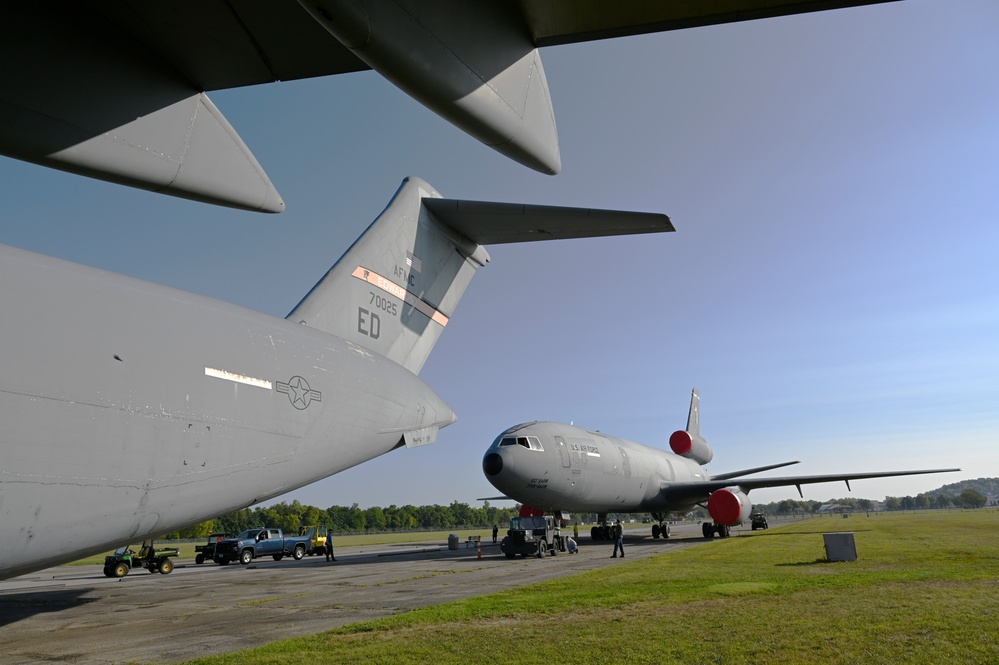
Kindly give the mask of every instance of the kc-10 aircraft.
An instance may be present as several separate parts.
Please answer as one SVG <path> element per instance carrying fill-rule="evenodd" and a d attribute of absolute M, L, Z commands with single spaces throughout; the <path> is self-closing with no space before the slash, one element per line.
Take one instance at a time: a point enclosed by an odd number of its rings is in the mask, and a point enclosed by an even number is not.
<path fill-rule="evenodd" d="M 208 298 L 0 245 L 0 307 L 3 336 L 0 358 L 0 580 L 185 527 L 293 490 L 395 449 L 433 443 L 440 429 L 456 421 L 451 407 L 417 376 L 476 270 L 491 260 L 483 244 L 673 231 L 667 215 L 443 199 L 427 182 L 409 177 L 374 222 L 284 320 Z"/>
<path fill-rule="evenodd" d="M 561 165 L 554 110 L 538 47 L 549 46 L 871 4 L 889 0 L 715 0 L 700 2 L 580 2 L 576 0 L 247 0 L 49 0 L 45 3 L 14 0 L 4 4 L 4 37 L 0 44 L 0 154 L 83 175 L 185 198 L 255 211 L 281 212 L 285 203 L 260 164 L 205 91 L 372 70 L 451 123 L 498 152 L 542 173 L 557 174 Z"/>
<path fill-rule="evenodd" d="M 752 474 L 798 463 L 793 461 L 716 475 L 709 474 L 703 467 L 711 461 L 714 453 L 700 433 L 699 394 L 693 389 L 686 429 L 675 431 L 669 438 L 670 452 L 571 425 L 548 422 L 537 422 L 513 426 L 497 437 L 484 456 L 482 464 L 487 480 L 507 497 L 537 510 L 557 514 L 564 512 L 589 512 L 598 514 L 601 524 L 609 513 L 649 512 L 658 522 L 652 526 L 653 538 L 669 537 L 669 528 L 665 521 L 668 514 L 685 513 L 699 505 L 706 506 L 714 523 L 703 523 L 703 536 L 729 536 L 731 526 L 741 524 L 753 510 L 747 493 L 756 488 L 796 486 L 801 494 L 801 485 L 838 481 L 847 481 L 860 479 L 961 471 L 955 467 L 946 469 L 749 478 Z M 595 540 L 605 538 L 605 529 L 596 526 L 590 531 Z"/>

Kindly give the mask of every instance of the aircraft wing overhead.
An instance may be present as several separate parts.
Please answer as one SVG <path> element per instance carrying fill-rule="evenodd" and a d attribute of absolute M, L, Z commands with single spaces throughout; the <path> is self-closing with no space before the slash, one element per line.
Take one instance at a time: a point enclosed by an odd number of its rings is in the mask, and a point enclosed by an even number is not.
<path fill-rule="evenodd" d="M 702 0 L 698 2 L 650 2 L 642 0 L 627 0 L 616 2 L 604 2 L 597 0 L 521 0 L 520 4 L 536 45 L 548 46 L 751 20 L 897 1 L 895 0 Z"/>
<path fill-rule="evenodd" d="M 424 206 L 445 223 L 480 245 L 500 244 L 520 242 L 648 233 L 671 232 L 675 230 L 669 217 L 665 214 L 564 207 L 424 198 Z"/>
<path fill-rule="evenodd" d="M 368 2 L 359 0 L 53 0 L 45 3 L 15 2 L 4 8 L 7 29 L 0 52 L 0 154 L 78 174 L 184 198 L 255 211 L 281 212 L 284 202 L 238 133 L 204 95 L 206 91 L 374 69 L 409 95 L 484 144 L 540 173 L 555 174 L 562 168 L 553 105 L 538 47 L 862 5 L 887 0 L 705 0 L 698 2 L 563 0 L 457 0 Z"/>

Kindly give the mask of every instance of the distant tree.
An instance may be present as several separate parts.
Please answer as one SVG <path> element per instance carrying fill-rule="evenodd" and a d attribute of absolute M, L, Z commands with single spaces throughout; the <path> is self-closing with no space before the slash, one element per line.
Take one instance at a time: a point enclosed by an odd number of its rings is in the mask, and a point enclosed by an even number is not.
<path fill-rule="evenodd" d="M 941 493 L 936 496 L 936 503 L 937 507 L 941 508 L 945 508 L 950 507 L 953 503 L 953 497 L 950 495 L 945 493 Z"/>
<path fill-rule="evenodd" d="M 887 510 L 891 511 L 895 511 L 900 509 L 902 505 L 901 501 L 898 497 L 888 496 L 885 500 L 885 506 Z"/>
<path fill-rule="evenodd" d="M 972 489 L 965 489 L 959 495 L 958 500 L 962 506 L 969 508 L 980 508 L 986 505 L 987 499 L 982 493 Z"/>
<path fill-rule="evenodd" d="M 914 499 L 914 507 L 917 509 L 925 509 L 929 507 L 930 503 L 930 499 L 924 494 L 918 494 Z"/>

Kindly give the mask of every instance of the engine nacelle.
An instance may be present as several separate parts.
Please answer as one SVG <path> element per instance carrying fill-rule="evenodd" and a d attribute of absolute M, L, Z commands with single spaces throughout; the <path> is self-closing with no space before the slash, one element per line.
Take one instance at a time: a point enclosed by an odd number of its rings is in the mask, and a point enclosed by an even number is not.
<path fill-rule="evenodd" d="M 677 430 L 670 436 L 669 443 L 671 448 L 675 454 L 691 459 L 702 465 L 709 463 L 713 457 L 713 452 L 705 440 L 697 434 L 693 434 L 685 430 Z"/>
<path fill-rule="evenodd" d="M 714 491 L 708 499 L 708 510 L 715 523 L 724 526 L 732 526 L 740 524 L 749 517 L 752 510 L 752 504 L 747 495 L 737 488 L 727 488 Z"/>

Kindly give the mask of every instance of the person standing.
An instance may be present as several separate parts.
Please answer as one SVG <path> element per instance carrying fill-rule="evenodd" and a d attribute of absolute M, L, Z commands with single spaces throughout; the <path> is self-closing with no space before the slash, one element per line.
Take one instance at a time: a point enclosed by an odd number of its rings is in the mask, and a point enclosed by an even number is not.
<path fill-rule="evenodd" d="M 614 548 L 612 558 L 617 558 L 619 549 L 621 558 L 624 558 L 623 541 L 623 527 L 619 518 L 613 526 Z"/>
<path fill-rule="evenodd" d="M 498 532 L 498 525 L 494 524 L 492 528 L 492 541 L 494 544 L 497 542 Z"/>
<path fill-rule="evenodd" d="M 335 562 L 336 560 L 334 555 L 332 533 L 331 529 L 327 525 L 327 531 L 325 543 L 325 548 L 326 560 Z"/>
<path fill-rule="evenodd" d="M 578 522 L 573 523 L 573 535 L 574 539 L 578 541 L 579 535 L 579 531 Z"/>

